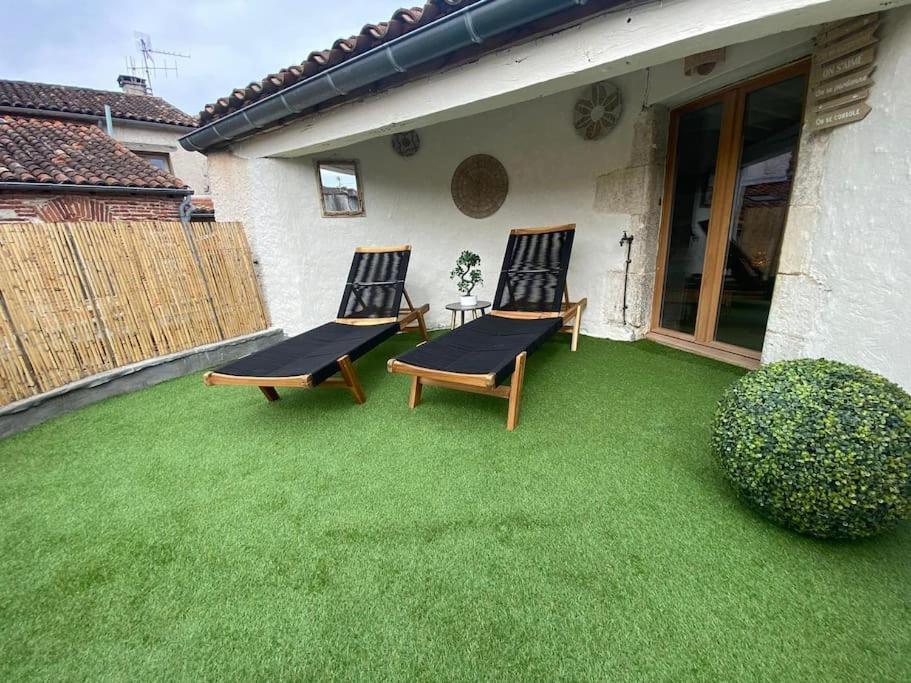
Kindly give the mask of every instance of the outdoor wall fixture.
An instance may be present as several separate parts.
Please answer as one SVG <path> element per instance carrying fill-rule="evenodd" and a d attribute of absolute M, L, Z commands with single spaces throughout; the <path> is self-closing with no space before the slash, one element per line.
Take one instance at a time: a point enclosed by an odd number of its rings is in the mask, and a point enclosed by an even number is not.
<path fill-rule="evenodd" d="M 414 129 L 400 133 L 396 133 L 391 136 L 391 143 L 394 150 L 398 155 L 407 158 L 415 155 L 420 150 L 421 142 L 418 132 Z"/>
<path fill-rule="evenodd" d="M 461 162 L 453 174 L 451 185 L 451 194 L 456 207 L 467 216 L 478 219 L 485 218 L 497 212 L 504 202 L 508 192 L 508 176 L 504 167 L 496 158 L 485 154 L 480 154 L 469 157 Z"/>
<path fill-rule="evenodd" d="M 634 235 L 628 235 L 625 230 L 619 244 L 621 247 L 626 246 L 627 251 L 626 255 L 624 281 L 623 294 L 623 301 L 622 310 L 623 324 L 627 325 L 627 314 L 628 306 L 627 299 L 628 287 L 629 269 L 631 262 L 631 247 L 634 239 Z"/>
<path fill-rule="evenodd" d="M 608 81 L 592 84 L 588 97 L 584 97 L 577 101 L 574 108 L 574 126 L 577 133 L 587 140 L 595 140 L 604 136 L 614 129 L 618 122 L 622 111 L 622 104 L 620 91 L 615 85 Z"/>
<path fill-rule="evenodd" d="M 688 56 L 684 59 L 684 72 L 686 76 L 705 76 L 711 73 L 717 66 L 725 61 L 725 49 L 721 48 Z"/>

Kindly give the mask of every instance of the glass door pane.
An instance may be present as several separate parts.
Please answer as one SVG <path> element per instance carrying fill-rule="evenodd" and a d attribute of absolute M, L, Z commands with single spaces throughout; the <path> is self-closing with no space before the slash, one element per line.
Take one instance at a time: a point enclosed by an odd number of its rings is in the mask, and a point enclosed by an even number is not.
<path fill-rule="evenodd" d="M 723 103 L 718 103 L 680 114 L 676 139 L 675 170 L 660 320 L 660 327 L 690 334 L 695 332 L 712 200 L 716 174 L 716 164 L 722 123 Z"/>
<path fill-rule="evenodd" d="M 732 218 L 729 228 L 715 340 L 757 351 L 762 349 L 773 291 L 792 184 L 802 120 L 805 79 L 802 75 L 750 92 L 746 97 L 740 159 L 734 191 Z"/>

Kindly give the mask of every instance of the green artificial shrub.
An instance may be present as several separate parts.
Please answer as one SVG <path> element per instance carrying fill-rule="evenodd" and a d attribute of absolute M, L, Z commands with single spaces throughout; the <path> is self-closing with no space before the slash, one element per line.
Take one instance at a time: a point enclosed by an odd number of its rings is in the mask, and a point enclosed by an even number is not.
<path fill-rule="evenodd" d="M 896 385 L 865 369 L 833 361 L 806 359 L 772 363 L 742 377 L 722 396 L 713 425 L 713 448 L 725 474 L 744 499 L 767 517 L 798 532 L 825 538 L 857 538 L 875 535 L 911 516 L 911 396 Z"/>

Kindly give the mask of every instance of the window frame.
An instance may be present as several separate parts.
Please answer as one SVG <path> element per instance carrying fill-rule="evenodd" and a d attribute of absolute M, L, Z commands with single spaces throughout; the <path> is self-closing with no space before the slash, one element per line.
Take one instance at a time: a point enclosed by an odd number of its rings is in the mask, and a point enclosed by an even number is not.
<path fill-rule="evenodd" d="M 170 152 L 160 151 L 136 150 L 130 150 L 137 156 L 138 156 L 151 165 L 155 166 L 155 168 L 169 174 L 173 175 L 173 166 Z M 167 167 L 166 169 L 158 169 L 149 159 L 153 157 L 158 158 L 162 158 L 166 161 Z"/>
<path fill-rule="evenodd" d="M 359 161 L 355 159 L 334 159 L 323 158 L 314 160 L 314 169 L 320 203 L 322 218 L 345 218 L 365 216 L 366 212 L 364 197 L 364 186 Z M 358 211 L 327 211 L 326 204 L 320 169 L 322 164 L 333 165 L 349 164 L 353 166 L 357 185 Z"/>
<path fill-rule="evenodd" d="M 670 113 L 669 129 L 655 275 L 649 331 L 645 337 L 664 344 L 752 369 L 758 366 L 763 352 L 726 343 L 715 339 L 727 242 L 733 209 L 733 191 L 739 167 L 745 102 L 750 93 L 763 87 L 801 75 L 806 77 L 806 88 L 810 88 L 811 59 L 804 57 L 790 63 L 742 80 L 672 109 Z M 676 152 L 680 115 L 721 101 L 723 108 L 723 119 L 714 192 L 719 201 L 713 203 L 710 225 L 716 227 L 709 235 L 705 253 L 704 274 L 699 295 L 700 309 L 693 334 L 661 327 L 661 311 L 664 293 L 676 172 Z M 805 95 L 803 115 L 805 119 L 808 108 L 808 99 Z M 800 145 L 799 141 L 794 157 L 799 157 Z"/>

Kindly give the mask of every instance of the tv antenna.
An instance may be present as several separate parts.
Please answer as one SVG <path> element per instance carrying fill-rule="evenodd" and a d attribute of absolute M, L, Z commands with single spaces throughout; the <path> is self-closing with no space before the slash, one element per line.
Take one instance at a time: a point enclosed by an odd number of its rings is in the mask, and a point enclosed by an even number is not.
<path fill-rule="evenodd" d="M 134 35 L 139 62 L 132 56 L 126 58 L 126 68 L 134 76 L 139 76 L 145 78 L 147 94 L 153 94 L 152 86 L 153 76 L 162 75 L 167 78 L 169 73 L 173 74 L 175 78 L 178 77 L 178 59 L 190 59 L 190 54 L 171 51 L 153 49 L 150 34 L 136 31 Z"/>

